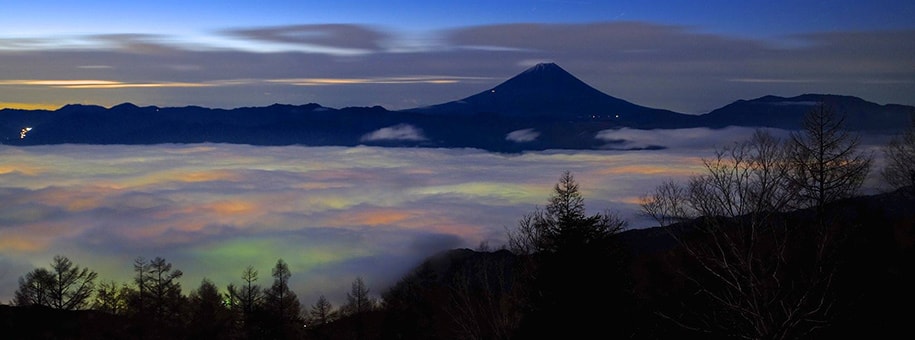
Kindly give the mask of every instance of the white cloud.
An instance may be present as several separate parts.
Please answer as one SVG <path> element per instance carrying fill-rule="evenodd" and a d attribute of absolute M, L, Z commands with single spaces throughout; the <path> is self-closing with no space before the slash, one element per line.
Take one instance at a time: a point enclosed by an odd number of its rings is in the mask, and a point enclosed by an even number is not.
<path fill-rule="evenodd" d="M 540 135 L 540 133 L 534 129 L 529 128 L 527 129 L 516 130 L 511 132 L 506 135 L 506 140 L 519 143 L 531 142 L 537 139 Z"/>
<path fill-rule="evenodd" d="M 403 141 L 421 141 L 426 140 L 421 129 L 408 124 L 400 124 L 383 128 L 367 134 L 361 137 L 360 141 L 394 141 L 398 140 Z"/>
<path fill-rule="evenodd" d="M 709 150 L 725 146 L 738 141 L 744 140 L 753 134 L 756 128 L 750 127 L 728 127 L 721 129 L 699 128 L 673 129 L 663 129 L 647 130 L 628 128 L 601 130 L 595 137 L 600 140 L 610 143 L 615 147 L 636 149 L 640 148 L 661 147 L 673 149 Z M 789 131 L 778 129 L 766 129 L 772 134 L 779 137 L 788 137 Z"/>

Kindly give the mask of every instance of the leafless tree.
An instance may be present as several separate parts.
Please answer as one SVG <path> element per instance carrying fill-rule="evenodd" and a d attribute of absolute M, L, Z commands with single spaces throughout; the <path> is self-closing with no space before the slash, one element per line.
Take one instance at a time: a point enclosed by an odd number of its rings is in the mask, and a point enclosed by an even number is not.
<path fill-rule="evenodd" d="M 15 295 L 17 304 L 26 305 L 41 305 L 64 310 L 78 310 L 86 307 L 94 290 L 94 281 L 98 274 L 86 268 L 81 268 L 64 256 L 56 255 L 51 262 L 51 269 L 37 269 L 20 279 L 20 288 Z"/>
<path fill-rule="evenodd" d="M 911 125 L 903 132 L 892 138 L 884 149 L 885 160 L 886 164 L 881 174 L 884 181 L 894 189 L 903 188 L 908 188 L 908 194 L 915 194 L 915 116 L 913 116 Z"/>
<path fill-rule="evenodd" d="M 78 310 L 84 308 L 87 304 L 94 288 L 94 281 L 97 277 L 97 273 L 86 268 L 81 268 L 65 257 L 57 254 L 53 259 L 51 265 L 51 272 L 55 276 L 53 288 L 51 294 L 51 305 L 53 308 L 69 310 Z"/>
<path fill-rule="evenodd" d="M 15 293 L 13 303 L 18 306 L 50 306 L 51 301 L 50 292 L 54 278 L 53 274 L 45 268 L 38 268 L 19 278 L 19 287 Z"/>
<path fill-rule="evenodd" d="M 347 293 L 347 302 L 342 308 L 343 313 L 347 315 L 354 315 L 374 310 L 377 304 L 375 300 L 369 295 L 370 292 L 361 277 L 357 277 L 353 282 L 349 293 Z"/>
<path fill-rule="evenodd" d="M 801 131 L 793 133 L 789 144 L 792 167 L 791 180 L 797 188 L 800 207 L 815 207 L 822 215 L 822 209 L 829 203 L 854 195 L 867 177 L 872 161 L 872 156 L 860 152 L 859 148 L 860 138 L 848 132 L 844 126 L 844 117 L 837 114 L 832 108 L 825 104 L 819 104 L 805 116 Z"/>
<path fill-rule="evenodd" d="M 797 198 L 807 201 L 822 202 L 839 195 L 832 190 L 817 190 L 819 183 L 830 183 L 837 177 L 845 177 L 842 183 L 852 181 L 857 171 L 835 170 L 829 162 L 795 168 L 797 147 L 788 150 L 779 140 L 759 129 L 749 140 L 718 150 L 714 158 L 704 160 L 705 173 L 692 178 L 684 185 L 671 182 L 665 183 L 643 199 L 642 210 L 669 231 L 691 263 L 682 273 L 701 299 L 701 306 L 686 314 L 658 314 L 684 327 L 701 332 L 722 334 L 729 337 L 756 339 L 778 339 L 803 336 L 829 322 L 834 301 L 830 293 L 836 267 L 824 250 L 834 245 L 820 233 L 809 234 L 801 227 L 795 228 L 781 213 L 793 209 Z M 813 184 L 799 186 L 794 174 L 806 174 Z M 829 148 L 824 146 L 814 153 L 824 156 Z M 842 171 L 843 175 L 829 173 L 821 174 L 817 171 Z M 821 134 L 831 138 L 837 131 Z M 817 142 L 828 139 L 816 137 Z"/>
<path fill-rule="evenodd" d="M 450 285 L 451 305 L 447 310 L 457 326 L 456 338 L 463 339 L 510 339 L 520 323 L 521 317 L 520 290 L 514 285 L 505 269 L 510 267 L 503 260 L 493 259 L 484 259 L 477 265 L 466 268 L 457 274 Z"/>
<path fill-rule="evenodd" d="M 230 307 L 238 315 L 236 327 L 241 330 L 245 330 L 241 334 L 252 335 L 257 327 L 256 314 L 263 303 L 264 295 L 263 290 L 260 285 L 256 284 L 258 277 L 258 272 L 253 266 L 249 265 L 242 272 L 241 276 L 243 283 L 239 286 L 230 283 L 227 288 Z"/>
<path fill-rule="evenodd" d="M 233 301 L 237 301 L 237 304 L 246 320 L 252 314 L 256 307 L 262 302 L 263 296 L 263 292 L 260 286 L 255 283 L 258 279 L 258 271 L 254 267 L 249 265 L 242 273 L 241 277 L 244 282 L 241 287 L 230 284 L 227 289 Z"/>
<path fill-rule="evenodd" d="M 148 318 L 148 321 L 159 325 L 176 323 L 181 317 L 179 311 L 184 302 L 180 283 L 178 280 L 184 273 L 178 269 L 173 270 L 172 265 L 163 258 L 157 257 L 149 261 L 142 257 L 138 257 L 134 264 L 136 290 L 129 300 L 133 311 L 141 318 Z"/>
<path fill-rule="evenodd" d="M 127 299 L 130 293 L 130 288 L 125 284 L 119 284 L 113 281 L 107 281 L 105 282 L 101 282 L 96 289 L 95 301 L 93 302 L 92 307 L 94 310 L 103 311 L 112 314 L 123 314 L 127 309 Z"/>

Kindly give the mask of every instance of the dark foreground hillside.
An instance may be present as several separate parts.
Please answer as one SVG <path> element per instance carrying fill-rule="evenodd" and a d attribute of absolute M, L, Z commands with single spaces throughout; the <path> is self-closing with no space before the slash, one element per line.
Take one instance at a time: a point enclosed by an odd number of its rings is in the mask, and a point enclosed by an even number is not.
<path fill-rule="evenodd" d="M 546 287 L 531 286 L 530 274 L 525 264 L 531 258 L 506 251 L 456 249 L 432 256 L 383 294 L 383 303 L 375 310 L 348 316 L 322 325 L 309 325 L 294 333 L 294 338 L 317 339 L 523 339 L 537 336 L 520 332 L 532 310 L 521 301 L 533 291 L 545 291 Z M 800 338 L 808 339 L 861 338 L 894 338 L 909 331 L 915 312 L 915 239 L 915 198 L 909 190 L 857 197 L 836 202 L 830 208 L 837 235 L 845 235 L 837 257 L 836 274 L 829 283 L 834 292 L 828 295 L 828 320 Z M 663 227 L 623 231 L 617 235 L 621 258 L 626 260 L 626 271 L 613 274 L 606 262 L 567 263 L 568 268 L 625 277 L 626 286 L 608 284 L 621 281 L 611 278 L 586 287 L 605 287 L 609 291 L 569 292 L 569 296 L 612 296 L 617 300 L 592 309 L 590 301 L 566 304 L 560 312 L 564 319 L 601 320 L 598 328 L 605 329 L 607 334 L 594 334 L 594 339 L 611 335 L 634 339 L 717 338 L 692 321 L 709 319 L 697 316 L 717 315 L 714 308 L 696 303 L 699 289 L 713 289 L 697 279 L 694 262 Z M 0 324 L 4 339 L 121 339 L 152 338 L 131 325 L 132 318 L 93 311 L 62 311 L 36 307 L 0 306 Z M 785 223 L 801 226 L 814 221 L 812 211 L 798 211 L 783 216 Z M 169 333 L 167 338 L 193 338 L 201 334 L 192 321 Z M 534 325 L 555 334 L 575 333 L 557 321 Z M 690 235 L 691 223 L 676 225 L 679 235 Z M 255 335 L 216 333 L 229 338 L 260 338 Z M 807 235 L 801 232 L 789 244 L 800 244 Z M 787 254 L 803 254 L 807 249 L 787 248 Z M 720 322 L 732 322 L 728 315 L 721 314 Z M 796 294 L 789 289 L 783 294 Z"/>
<path fill-rule="evenodd" d="M 325 338 L 352 338 L 355 325 L 361 325 L 361 339 L 450 339 L 463 338 L 494 339 L 525 338 L 513 333 L 526 316 L 524 309 L 514 310 L 510 307 L 518 296 L 518 285 L 526 279 L 522 264 L 525 259 L 504 250 L 490 252 L 457 249 L 431 257 L 387 293 L 387 308 L 357 321 L 352 319 L 318 328 L 313 334 Z M 848 336 L 863 338 L 893 338 L 908 331 L 915 312 L 910 307 L 915 304 L 915 225 L 915 200 L 912 195 L 898 191 L 880 195 L 856 197 L 835 203 L 829 210 L 835 212 L 836 230 L 847 236 L 839 253 L 837 274 L 831 283 L 837 293 L 830 295 L 830 322 L 815 327 L 814 331 L 800 337 L 808 339 L 829 339 Z M 584 319 L 602 319 L 607 333 L 636 339 L 715 338 L 713 334 L 679 324 L 680 320 L 689 320 L 691 315 L 712 312 L 690 302 L 696 297 L 697 284 L 684 275 L 694 264 L 662 227 L 624 231 L 617 236 L 628 252 L 631 300 L 596 308 L 564 309 L 561 313 Z M 787 214 L 784 219 L 798 224 L 811 223 L 814 215 L 809 210 Z M 601 263 L 567 264 L 600 273 L 608 267 Z M 672 227 L 690 231 L 689 224 Z M 545 327 L 563 328 L 561 323 Z M 806 236 L 799 232 L 797 243 Z M 594 338 L 605 338 L 598 333 Z M 788 250 L 799 253 L 802 249 Z"/>

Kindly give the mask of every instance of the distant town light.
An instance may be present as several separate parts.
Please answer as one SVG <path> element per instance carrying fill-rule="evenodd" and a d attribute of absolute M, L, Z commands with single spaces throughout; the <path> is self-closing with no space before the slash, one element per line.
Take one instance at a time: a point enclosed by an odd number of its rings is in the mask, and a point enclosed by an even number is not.
<path fill-rule="evenodd" d="M 26 128 L 22 128 L 20 132 L 20 139 L 24 139 L 29 131 L 33 130 L 32 129 L 31 127 L 24 127 Z"/>

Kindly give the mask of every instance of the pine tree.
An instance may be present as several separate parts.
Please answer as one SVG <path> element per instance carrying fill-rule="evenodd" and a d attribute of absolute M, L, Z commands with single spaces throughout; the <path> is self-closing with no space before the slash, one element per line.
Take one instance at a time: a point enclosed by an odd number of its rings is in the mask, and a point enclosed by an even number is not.
<path fill-rule="evenodd" d="M 321 295 L 316 302 L 311 308 L 308 314 L 308 320 L 310 324 L 316 325 L 324 325 L 334 320 L 334 314 L 333 305 L 326 299 L 324 295 Z"/>
<path fill-rule="evenodd" d="M 369 294 L 370 292 L 361 277 L 357 277 L 352 283 L 350 292 L 347 295 L 347 301 L 342 309 L 346 315 L 356 315 L 374 310 L 376 306 L 376 302 Z"/>

